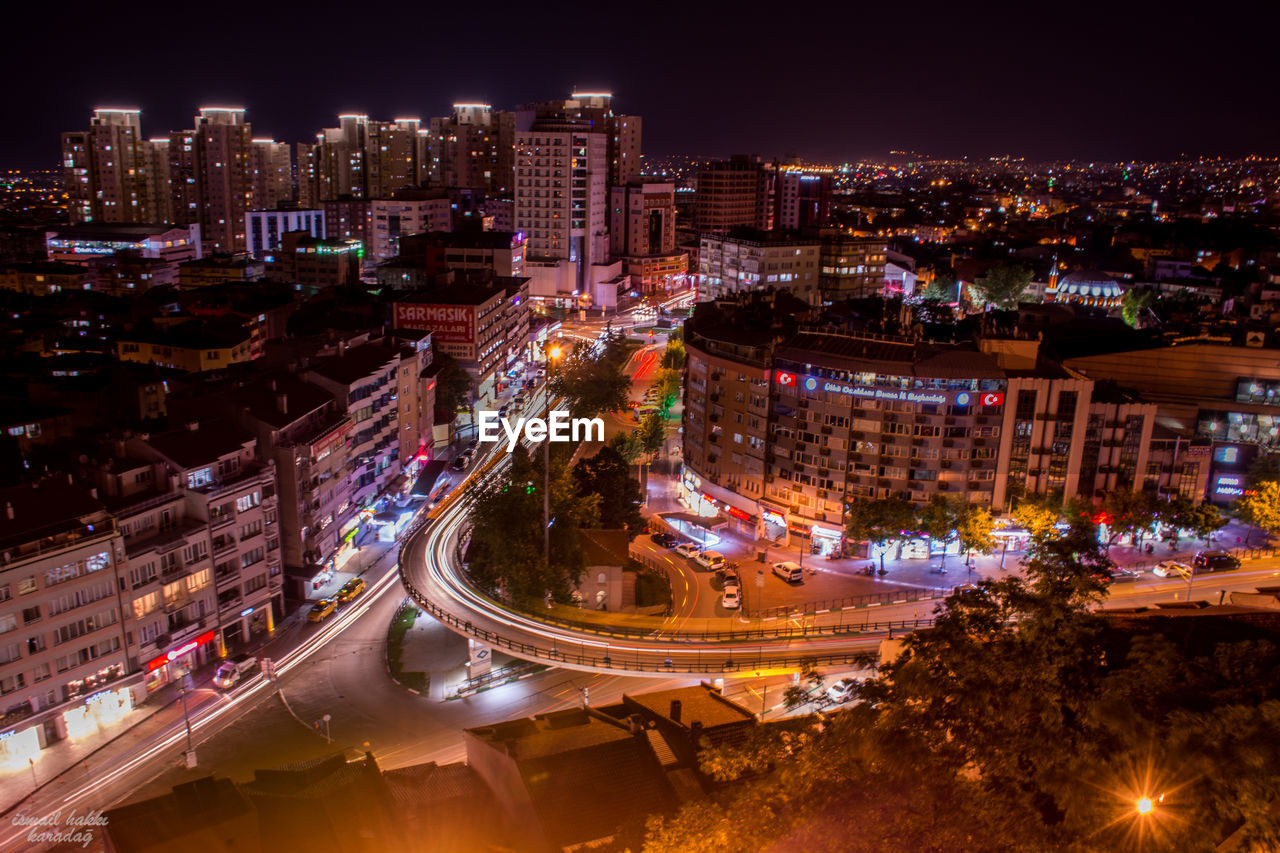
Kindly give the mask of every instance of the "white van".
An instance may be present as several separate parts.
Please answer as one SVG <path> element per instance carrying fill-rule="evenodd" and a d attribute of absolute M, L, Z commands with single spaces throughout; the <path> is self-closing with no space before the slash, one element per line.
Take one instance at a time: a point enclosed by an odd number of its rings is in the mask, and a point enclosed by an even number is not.
<path fill-rule="evenodd" d="M 773 564 L 773 573 L 788 583 L 801 583 L 803 580 L 803 572 L 801 567 L 797 563 L 789 561 L 785 561 Z"/>
<path fill-rule="evenodd" d="M 222 663 L 217 670 L 213 680 L 214 685 L 223 689 L 230 689 L 244 677 L 256 670 L 258 666 L 256 658 L 246 655 L 240 655 Z"/>
<path fill-rule="evenodd" d="M 714 571 L 723 568 L 725 564 L 725 559 L 723 555 L 713 550 L 708 550 L 697 553 L 694 557 L 695 562 L 707 569 Z"/>

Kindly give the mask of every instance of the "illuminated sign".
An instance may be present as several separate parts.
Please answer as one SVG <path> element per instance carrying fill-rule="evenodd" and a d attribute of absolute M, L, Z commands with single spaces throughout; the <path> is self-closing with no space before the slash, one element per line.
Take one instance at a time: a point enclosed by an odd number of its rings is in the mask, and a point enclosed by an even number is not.
<path fill-rule="evenodd" d="M 981 400 L 981 404 L 985 406 L 996 406 L 1003 405 L 1005 396 L 1002 392 L 989 392 L 982 395 Z"/>
<path fill-rule="evenodd" d="M 1220 446 L 1214 450 L 1213 457 L 1216 462 L 1228 464 L 1234 464 L 1238 461 L 1239 455 L 1239 448 L 1234 446 Z"/>
<path fill-rule="evenodd" d="M 779 525 L 785 525 L 785 518 L 780 514 L 774 511 L 765 509 L 767 510 L 762 510 L 762 516 L 767 522 Z"/>
<path fill-rule="evenodd" d="M 807 377 L 804 382 L 804 388 L 809 391 L 817 390 L 818 380 L 814 377 Z"/>
<path fill-rule="evenodd" d="M 245 617 L 251 615 L 254 611 L 255 607 L 248 607 L 240 612 L 240 617 Z"/>
<path fill-rule="evenodd" d="M 749 521 L 751 517 L 748 513 L 738 508 L 726 505 L 725 512 L 732 517 L 745 521 Z"/>
<path fill-rule="evenodd" d="M 776 374 L 776 381 L 780 386 L 791 387 L 796 384 L 796 378 L 795 374 L 779 371 Z"/>
<path fill-rule="evenodd" d="M 966 406 L 969 404 L 971 397 L 968 392 L 962 392 L 956 396 L 956 404 L 960 406 Z"/>
<path fill-rule="evenodd" d="M 1242 496 L 1245 492 L 1243 478 L 1235 475 L 1219 475 L 1215 480 L 1214 494 L 1224 496 Z"/>
<path fill-rule="evenodd" d="M 431 305 L 401 302 L 393 304 L 393 325 L 398 328 L 431 331 L 435 339 L 441 342 L 470 344 L 474 342 L 474 330 L 476 309 L 472 306 Z"/>
<path fill-rule="evenodd" d="M 149 662 L 146 668 L 149 673 L 177 659 L 214 639 L 216 633 L 211 630 Z"/>

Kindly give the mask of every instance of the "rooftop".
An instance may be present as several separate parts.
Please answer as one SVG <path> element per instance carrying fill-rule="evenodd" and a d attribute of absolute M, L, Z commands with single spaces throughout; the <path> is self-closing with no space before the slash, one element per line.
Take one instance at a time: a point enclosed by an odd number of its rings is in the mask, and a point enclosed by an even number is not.
<path fill-rule="evenodd" d="M 214 462 L 221 458 L 241 451 L 247 443 L 254 441 L 254 437 L 225 417 L 202 422 L 194 422 L 186 427 L 155 435 L 146 440 L 146 444 L 184 470 L 195 469 Z"/>
<path fill-rule="evenodd" d="M 398 350 L 379 342 L 371 342 L 348 349 L 342 354 L 329 356 L 318 360 L 309 368 L 312 372 L 338 383 L 349 385 L 381 372 L 398 357 Z"/>

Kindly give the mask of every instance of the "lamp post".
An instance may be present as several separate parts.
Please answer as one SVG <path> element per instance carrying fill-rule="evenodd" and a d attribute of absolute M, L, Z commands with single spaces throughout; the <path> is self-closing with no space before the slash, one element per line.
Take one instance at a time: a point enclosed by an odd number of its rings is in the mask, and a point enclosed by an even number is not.
<path fill-rule="evenodd" d="M 544 441 L 544 490 L 543 494 L 544 512 L 544 560 L 549 566 L 550 534 L 549 494 L 550 440 Z M 550 418 L 551 394 L 550 383 L 555 362 L 560 358 L 561 352 L 559 345 L 552 345 L 548 351 L 548 364 L 547 377 L 545 385 L 545 407 L 544 422 Z"/>
<path fill-rule="evenodd" d="M 186 737 L 187 750 L 186 753 L 186 766 L 193 769 L 196 765 L 196 756 L 192 742 L 192 732 L 188 708 L 186 684 L 186 680 L 187 676 L 184 675 L 182 680 L 179 684 L 179 691 L 183 709 Z"/>

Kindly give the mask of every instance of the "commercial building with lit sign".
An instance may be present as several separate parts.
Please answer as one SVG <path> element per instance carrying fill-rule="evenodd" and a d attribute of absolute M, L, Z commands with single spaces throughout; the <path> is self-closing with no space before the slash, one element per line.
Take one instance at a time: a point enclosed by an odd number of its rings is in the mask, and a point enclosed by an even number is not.
<path fill-rule="evenodd" d="M 68 263 L 87 264 L 94 258 L 125 251 L 135 252 L 142 257 L 162 260 L 175 264 L 201 258 L 200 228 L 198 224 L 175 226 L 115 223 L 87 223 L 65 227 L 46 232 L 46 247 L 49 259 Z"/>
<path fill-rule="evenodd" d="M 795 544 L 797 536 L 817 554 L 842 553 L 845 502 L 899 495 L 919 504 L 940 493 L 1005 512 L 1014 493 L 1044 493 L 1092 499 L 1117 488 L 1203 495 L 1204 471 L 1190 455 L 1191 442 L 1155 428 L 1156 406 L 1069 372 L 1042 355 L 1037 339 L 989 336 L 970 343 L 946 343 L 842 329 L 827 314 L 798 303 L 788 293 L 757 293 L 699 305 L 685 328 L 688 369 L 683 421 L 685 470 L 679 492 L 688 507 L 699 514 L 718 514 L 759 538 Z M 796 314 L 799 328 L 780 334 L 772 318 Z"/>

